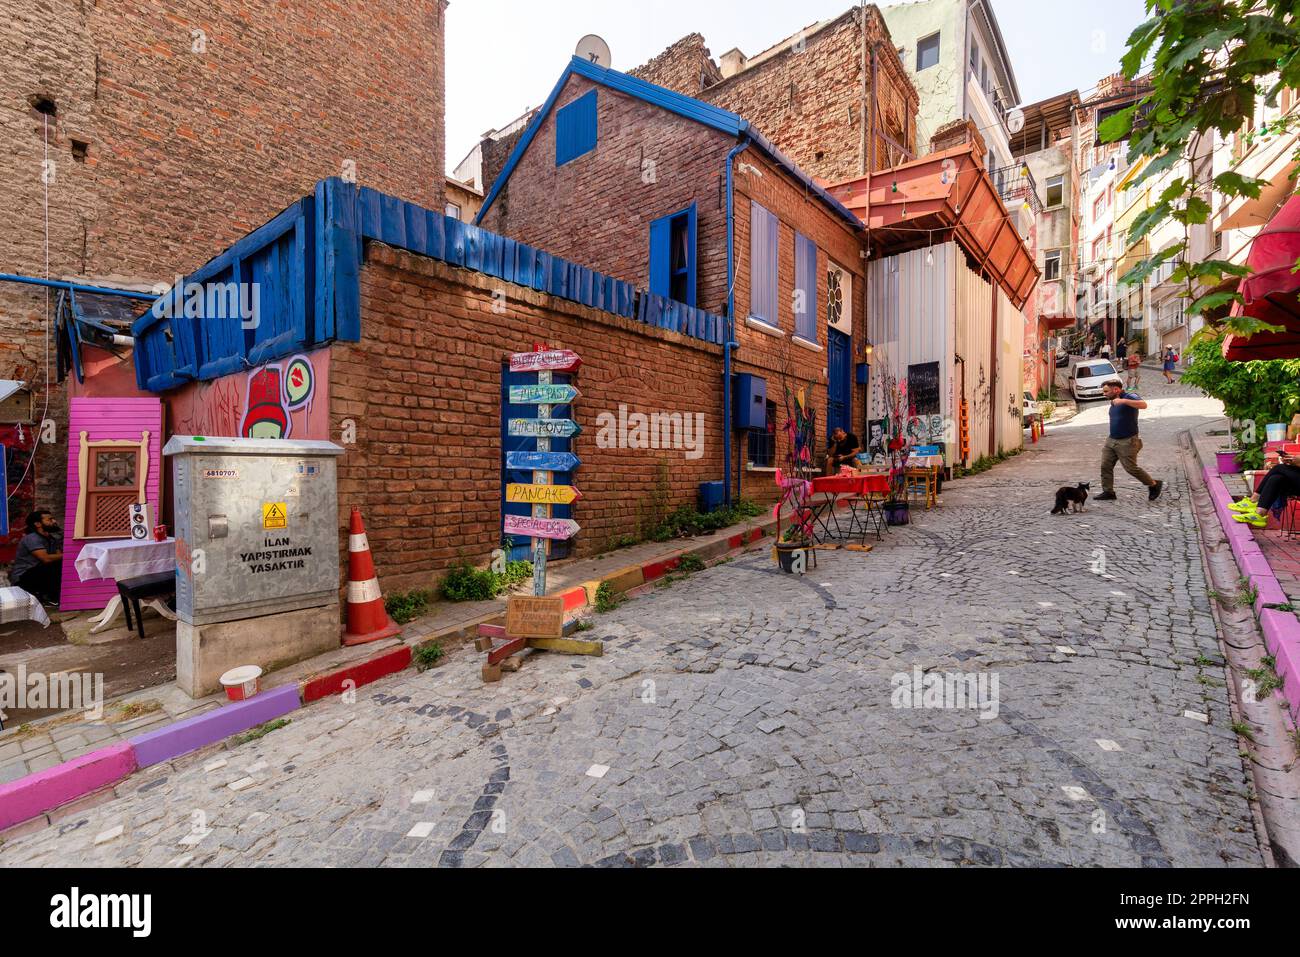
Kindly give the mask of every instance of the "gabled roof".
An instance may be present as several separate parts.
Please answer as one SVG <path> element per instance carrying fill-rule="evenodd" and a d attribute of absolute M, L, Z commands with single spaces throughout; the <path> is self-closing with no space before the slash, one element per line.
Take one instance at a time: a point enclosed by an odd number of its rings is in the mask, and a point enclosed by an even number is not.
<path fill-rule="evenodd" d="M 572 76 L 578 75 L 615 91 L 635 98 L 738 139 L 746 139 L 805 186 L 839 217 L 856 228 L 861 228 L 861 222 L 856 217 L 745 120 L 735 113 L 620 72 L 595 65 L 581 58 L 574 57 L 513 151 L 487 196 L 474 223 L 481 222 L 554 107 L 562 91 Z"/>

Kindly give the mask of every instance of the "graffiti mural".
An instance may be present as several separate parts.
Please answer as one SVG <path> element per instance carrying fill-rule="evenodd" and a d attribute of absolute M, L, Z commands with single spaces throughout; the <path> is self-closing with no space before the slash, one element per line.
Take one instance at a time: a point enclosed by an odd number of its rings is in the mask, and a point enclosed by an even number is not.
<path fill-rule="evenodd" d="M 315 401 L 328 396 L 329 350 L 324 349 L 214 380 L 185 387 L 168 398 L 169 413 L 177 434 L 225 437 L 325 440 L 329 438 L 328 401 Z"/>

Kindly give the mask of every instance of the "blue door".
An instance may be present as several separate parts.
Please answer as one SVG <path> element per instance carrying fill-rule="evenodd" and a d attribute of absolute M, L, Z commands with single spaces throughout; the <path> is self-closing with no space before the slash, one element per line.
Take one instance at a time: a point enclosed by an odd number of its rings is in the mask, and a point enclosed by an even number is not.
<path fill-rule="evenodd" d="M 538 407 L 534 405 L 512 405 L 509 400 L 509 386 L 537 384 L 537 373 L 512 373 L 507 366 L 503 366 L 501 401 L 502 412 L 501 431 L 502 437 L 501 476 L 502 536 L 504 540 L 504 515 L 528 516 L 532 515 L 532 507 L 526 503 L 506 503 L 505 488 L 507 484 L 533 484 L 533 473 L 529 471 L 510 470 L 506 468 L 506 453 L 513 451 L 537 451 L 536 439 L 529 437 L 513 437 L 509 435 L 509 420 L 517 418 L 537 418 Z M 530 540 L 516 538 L 509 550 L 509 560 L 531 560 Z M 550 559 L 560 559 L 570 557 L 572 546 L 570 542 L 551 542 Z M 571 452 L 572 439 L 551 438 L 551 452 Z M 555 406 L 552 412 L 552 419 L 572 418 L 572 406 Z M 572 518 L 572 506 L 552 506 L 552 516 L 556 518 Z M 573 473 L 554 473 L 553 485 L 573 485 Z M 571 375 L 556 373 L 552 377 L 555 385 L 572 384 Z"/>
<path fill-rule="evenodd" d="M 828 360 L 829 386 L 827 422 L 828 435 L 838 427 L 850 432 L 851 410 L 852 366 L 851 341 L 849 336 L 834 329 L 829 329 L 828 348 L 827 352 Z"/>

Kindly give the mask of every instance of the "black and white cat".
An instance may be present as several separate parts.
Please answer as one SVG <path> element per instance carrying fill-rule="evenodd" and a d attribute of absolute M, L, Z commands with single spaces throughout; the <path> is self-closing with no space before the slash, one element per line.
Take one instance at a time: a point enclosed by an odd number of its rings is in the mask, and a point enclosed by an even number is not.
<path fill-rule="evenodd" d="M 1090 483 L 1082 483 L 1074 488 L 1069 487 L 1061 488 L 1056 494 L 1055 506 L 1051 513 L 1053 515 L 1062 515 L 1072 512 L 1083 512 L 1089 495 Z"/>

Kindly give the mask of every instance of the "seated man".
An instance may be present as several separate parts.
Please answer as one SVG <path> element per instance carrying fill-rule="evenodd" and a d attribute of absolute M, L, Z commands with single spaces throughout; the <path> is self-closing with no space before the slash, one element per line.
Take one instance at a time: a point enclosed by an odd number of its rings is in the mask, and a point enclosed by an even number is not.
<path fill-rule="evenodd" d="M 837 474 L 842 466 L 847 465 L 856 467 L 856 458 L 863 451 L 857 436 L 841 428 L 836 428 L 832 433 L 827 451 L 826 472 L 827 476 Z"/>
<path fill-rule="evenodd" d="M 63 550 L 63 538 L 61 529 L 50 511 L 39 508 L 28 516 L 26 526 L 27 532 L 21 540 L 9 572 L 10 584 L 22 589 L 48 605 L 57 605 L 60 599 Z"/>
<path fill-rule="evenodd" d="M 1296 459 L 1283 455 L 1280 464 L 1272 469 L 1261 484 L 1257 493 L 1234 504 L 1231 508 L 1235 513 L 1234 521 L 1257 528 L 1266 528 L 1269 511 L 1274 511 L 1280 514 L 1288 499 L 1294 497 L 1300 498 L 1300 468 L 1295 463 Z"/>

